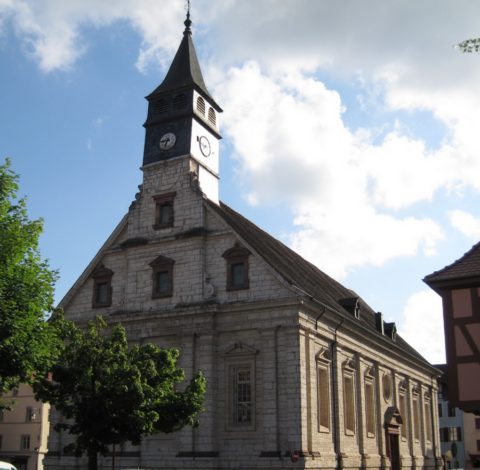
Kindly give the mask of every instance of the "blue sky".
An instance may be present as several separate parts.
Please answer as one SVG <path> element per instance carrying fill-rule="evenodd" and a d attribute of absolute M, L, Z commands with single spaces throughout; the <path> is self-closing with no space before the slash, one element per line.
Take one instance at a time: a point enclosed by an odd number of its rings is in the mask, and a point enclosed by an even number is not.
<path fill-rule="evenodd" d="M 444 360 L 440 299 L 420 281 L 424 276 L 454 261 L 480 239 L 480 143 L 478 135 L 480 100 L 480 56 L 461 54 L 453 45 L 478 33 L 479 3 L 459 0 L 404 0 L 326 1 L 290 0 L 192 0 L 193 36 L 208 88 L 225 111 L 222 117 L 221 199 L 276 236 L 364 298 L 375 309 L 397 323 L 401 333 L 433 363 Z M 21 182 L 32 218 L 44 217 L 45 229 L 41 242 L 42 253 L 61 274 L 56 288 L 58 302 L 77 278 L 127 210 L 140 182 L 146 108 L 144 97 L 160 83 L 181 39 L 185 12 L 183 0 L 123 0 L 98 2 L 91 0 L 0 0 L 0 161 L 9 156 Z"/>

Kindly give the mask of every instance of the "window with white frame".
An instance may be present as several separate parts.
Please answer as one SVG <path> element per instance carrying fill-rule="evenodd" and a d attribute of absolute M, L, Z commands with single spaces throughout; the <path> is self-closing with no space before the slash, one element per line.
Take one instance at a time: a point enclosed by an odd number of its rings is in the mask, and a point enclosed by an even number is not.
<path fill-rule="evenodd" d="M 255 357 L 258 352 L 257 350 L 242 343 L 237 343 L 221 356 L 225 357 L 226 387 L 227 396 L 226 407 L 226 427 L 227 431 L 249 431 L 255 429 L 255 398 L 256 394 L 255 389 Z"/>

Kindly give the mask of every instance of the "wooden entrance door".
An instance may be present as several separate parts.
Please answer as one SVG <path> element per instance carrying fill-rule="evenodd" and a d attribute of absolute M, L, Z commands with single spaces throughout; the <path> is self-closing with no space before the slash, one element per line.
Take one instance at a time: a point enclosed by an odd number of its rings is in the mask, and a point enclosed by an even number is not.
<path fill-rule="evenodd" d="M 400 456 L 399 441 L 399 433 L 388 433 L 389 453 L 390 460 L 391 464 L 391 470 L 400 470 L 401 468 Z"/>

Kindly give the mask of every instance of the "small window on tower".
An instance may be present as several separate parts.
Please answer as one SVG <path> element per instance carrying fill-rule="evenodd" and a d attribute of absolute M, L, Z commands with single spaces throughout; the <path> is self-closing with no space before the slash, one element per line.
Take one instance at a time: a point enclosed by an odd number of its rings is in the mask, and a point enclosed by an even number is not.
<path fill-rule="evenodd" d="M 173 274 L 174 260 L 168 258 L 163 256 L 158 256 L 150 265 L 152 268 L 152 298 L 156 298 L 171 297 L 173 293 Z"/>
<path fill-rule="evenodd" d="M 169 105 L 168 101 L 164 99 L 160 99 L 159 101 L 155 102 L 153 108 L 155 113 L 157 114 L 161 114 L 166 113 L 169 109 Z"/>
<path fill-rule="evenodd" d="M 208 119 L 213 126 L 216 126 L 216 115 L 214 109 L 210 107 L 208 113 Z"/>
<path fill-rule="evenodd" d="M 172 193 L 154 196 L 155 204 L 155 222 L 153 226 L 155 230 L 174 226 L 174 200 L 176 193 L 172 191 Z"/>
<path fill-rule="evenodd" d="M 176 110 L 185 108 L 187 104 L 187 99 L 185 94 L 183 92 L 182 94 L 176 95 L 173 101 L 173 105 Z"/>
<path fill-rule="evenodd" d="M 198 97 L 197 100 L 197 109 L 199 113 L 203 116 L 205 116 L 206 109 L 204 100 L 202 97 Z"/>
<path fill-rule="evenodd" d="M 249 266 L 248 261 L 250 252 L 237 244 L 232 248 L 226 251 L 222 256 L 226 259 L 227 277 L 227 290 L 232 290 L 249 289 Z"/>
<path fill-rule="evenodd" d="M 112 302 L 112 290 L 111 281 L 114 272 L 102 265 L 98 266 L 92 274 L 93 280 L 93 290 L 92 307 L 95 308 L 109 307 Z"/>

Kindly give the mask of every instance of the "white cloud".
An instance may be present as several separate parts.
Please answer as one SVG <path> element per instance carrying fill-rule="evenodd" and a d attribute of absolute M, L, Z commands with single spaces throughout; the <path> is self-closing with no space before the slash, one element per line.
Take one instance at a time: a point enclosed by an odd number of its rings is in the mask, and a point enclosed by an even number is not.
<path fill-rule="evenodd" d="M 386 7 L 384 0 L 346 0 L 342 2 L 317 2 L 297 0 L 247 2 L 243 0 L 197 0 L 192 6 L 196 44 L 201 37 L 211 58 L 202 61 L 207 76 L 216 84 L 215 95 L 225 108 L 225 130 L 233 144 L 250 203 L 277 201 L 288 206 L 295 216 L 296 232 L 290 237 L 294 247 L 331 274 L 343 276 L 355 268 L 367 264 L 379 266 L 396 257 L 433 253 L 444 233 L 438 223 L 427 216 L 409 213 L 417 204 L 434 201 L 438 191 L 470 187 L 480 192 L 480 145 L 477 137 L 480 103 L 480 63 L 477 56 L 464 56 L 451 46 L 466 37 L 478 35 L 480 4 L 466 0 L 391 1 Z M 72 67 L 89 46 L 85 27 L 107 27 L 121 20 L 140 34 L 136 67 L 144 72 L 152 62 L 167 65 L 179 42 L 184 14 L 184 0 L 16 0 L 0 0 L 0 22 L 9 20 L 25 48 L 45 72 Z M 411 133 L 400 120 L 394 129 L 363 126 L 354 133 L 345 125 L 345 106 L 339 93 L 313 76 L 319 71 L 355 87 L 361 110 L 374 113 L 424 110 L 448 129 L 438 146 L 432 147 L 420 131 Z"/>
<path fill-rule="evenodd" d="M 467 237 L 475 241 L 480 240 L 480 219 L 467 212 L 460 210 L 455 210 L 448 213 L 451 225 L 457 230 Z"/>
<path fill-rule="evenodd" d="M 183 3 L 152 0 L 108 0 L 100 2 L 93 0 L 71 1 L 57 0 L 19 0 L 15 2 L 0 0 L 0 13 L 11 20 L 16 34 L 23 43 L 26 52 L 38 62 L 40 69 L 46 72 L 69 69 L 84 54 L 88 47 L 88 43 L 81 29 L 86 26 L 103 27 L 108 26 L 118 21 L 126 21 L 141 34 L 141 42 L 137 63 L 139 69 L 144 69 L 152 60 L 164 62 L 166 52 L 171 53 L 178 44 L 179 32 L 182 26 L 181 19 L 184 14 Z"/>
<path fill-rule="evenodd" d="M 432 363 L 437 364 L 445 363 L 446 359 L 445 354 L 443 322 L 442 304 L 440 296 L 431 290 L 423 290 L 415 293 L 409 297 L 403 310 L 401 319 L 398 325 L 400 335 L 413 347 Z"/>
<path fill-rule="evenodd" d="M 332 275 L 339 277 L 345 276 L 351 269 L 367 264 L 379 266 L 396 257 L 417 255 L 421 249 L 425 255 L 431 254 L 443 234 L 439 226 L 430 219 L 400 216 L 386 212 L 386 208 L 407 205 L 429 197 L 438 185 L 426 169 L 419 168 L 429 157 L 421 143 L 397 134 L 389 134 L 379 146 L 352 133 L 343 124 L 341 99 L 337 92 L 327 89 L 323 83 L 301 73 L 268 76 L 253 61 L 240 68 L 231 68 L 223 84 L 217 88 L 220 100 L 229 103 L 224 118 L 224 127 L 234 146 L 245 180 L 250 188 L 249 201 L 282 201 L 293 211 L 298 229 L 292 236 L 293 247 L 310 260 Z"/>

